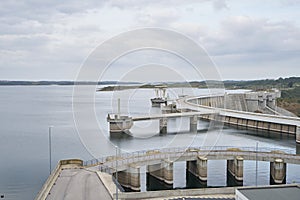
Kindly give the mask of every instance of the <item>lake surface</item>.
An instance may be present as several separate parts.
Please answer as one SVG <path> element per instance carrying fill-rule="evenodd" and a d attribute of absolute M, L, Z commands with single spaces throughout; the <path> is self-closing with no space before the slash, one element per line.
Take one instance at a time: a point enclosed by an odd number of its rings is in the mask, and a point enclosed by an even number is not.
<path fill-rule="evenodd" d="M 282 148 L 295 151 L 295 138 L 267 138 L 259 136 L 256 132 L 225 127 L 222 132 L 214 131 L 205 131 L 209 123 L 200 121 L 197 128 L 205 130 L 194 134 L 188 132 L 189 119 L 185 118 L 170 120 L 168 126 L 169 135 L 163 136 L 158 136 L 158 122 L 154 120 L 149 122 L 138 122 L 131 130 L 133 137 L 110 137 L 106 120 L 107 113 L 116 112 L 116 99 L 121 97 L 121 112 L 128 113 L 133 116 L 137 115 L 161 112 L 155 108 L 151 108 L 150 99 L 154 96 L 154 92 L 148 89 L 134 90 L 125 92 L 96 92 L 95 97 L 95 114 L 97 118 L 99 128 L 95 129 L 89 125 L 91 120 L 87 118 L 85 124 L 76 124 L 73 116 L 72 103 L 73 86 L 5 86 L 0 88 L 0 136 L 0 194 L 4 194 L 6 199 L 33 199 L 49 175 L 49 159 L 48 132 L 49 126 L 53 126 L 52 131 L 52 164 L 53 168 L 60 159 L 78 158 L 86 160 L 113 154 L 115 150 L 113 146 L 117 145 L 123 153 L 137 150 L 179 146 L 251 146 L 255 148 L 257 141 L 260 147 Z M 208 186 L 226 186 L 226 162 L 222 161 L 208 161 Z M 244 161 L 244 185 L 255 185 L 255 161 Z M 185 168 L 185 163 L 174 163 L 174 187 L 185 187 L 185 173 L 182 173 Z M 258 184 L 269 184 L 269 162 L 259 162 Z M 296 165 L 287 165 L 287 183 L 295 182 L 300 183 L 300 168 Z M 170 91 L 170 98 L 182 93 L 181 89 Z M 204 94 L 209 91 L 200 88 L 195 94 Z M 84 131 L 76 131 L 78 126 L 82 126 Z M 84 93 L 82 99 L 82 104 L 89 103 L 84 100 Z M 140 179 L 145 182 L 144 174 Z M 144 184 L 141 190 L 145 190 Z"/>

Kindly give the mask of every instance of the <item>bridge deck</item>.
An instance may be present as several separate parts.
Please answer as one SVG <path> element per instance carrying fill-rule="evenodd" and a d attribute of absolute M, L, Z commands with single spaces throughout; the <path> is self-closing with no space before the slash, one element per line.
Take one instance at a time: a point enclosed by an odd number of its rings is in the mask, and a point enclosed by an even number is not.
<path fill-rule="evenodd" d="M 109 193 L 98 176 L 97 176 L 96 172 L 90 171 L 83 169 L 78 169 L 80 168 L 75 169 L 69 168 L 71 169 L 65 169 L 60 172 L 60 176 L 57 179 L 54 186 L 51 189 L 45 200 L 66 199 L 87 199 L 91 200 L 95 199 L 112 199 Z"/>
<path fill-rule="evenodd" d="M 114 158 L 110 159 L 103 157 L 93 162 L 101 164 L 96 167 L 92 167 L 92 169 L 99 169 L 104 172 L 112 173 L 111 170 L 115 169 L 117 163 L 117 168 L 120 171 L 127 169 L 128 165 L 134 164 L 140 166 L 159 163 L 165 159 L 175 162 L 195 160 L 198 156 L 205 157 L 209 160 L 231 160 L 238 156 L 244 157 L 244 160 L 253 160 L 273 162 L 277 158 L 283 159 L 285 163 L 296 164 L 300 164 L 300 155 L 296 154 L 293 150 L 262 147 L 257 149 L 254 147 L 224 147 L 192 147 L 189 149 L 183 148 L 172 148 L 156 150 L 134 152 L 132 153 L 127 153 L 123 154 L 118 157 L 118 161 L 116 162 Z"/>
<path fill-rule="evenodd" d="M 155 114 L 142 116 L 132 117 L 132 120 L 135 121 L 152 120 L 157 119 L 168 118 L 185 117 L 197 116 L 204 115 L 212 114 L 216 114 L 217 112 L 213 110 L 206 110 L 206 111 L 188 112 L 181 113 L 177 113 L 159 114 Z"/>

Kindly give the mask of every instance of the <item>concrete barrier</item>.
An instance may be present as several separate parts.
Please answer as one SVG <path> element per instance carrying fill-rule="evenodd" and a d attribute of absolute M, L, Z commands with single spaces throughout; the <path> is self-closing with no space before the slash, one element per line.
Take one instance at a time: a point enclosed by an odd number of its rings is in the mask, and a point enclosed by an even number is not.
<path fill-rule="evenodd" d="M 225 188 L 211 188 L 193 189 L 173 190 L 153 191 L 141 192 L 137 193 L 133 192 L 121 193 L 118 194 L 119 199 L 138 199 L 159 198 L 163 198 L 180 197 L 191 196 L 212 195 L 226 195 L 230 194 L 234 195 L 236 187 L 227 187 Z M 115 199 L 115 195 L 114 193 L 114 197 Z"/>

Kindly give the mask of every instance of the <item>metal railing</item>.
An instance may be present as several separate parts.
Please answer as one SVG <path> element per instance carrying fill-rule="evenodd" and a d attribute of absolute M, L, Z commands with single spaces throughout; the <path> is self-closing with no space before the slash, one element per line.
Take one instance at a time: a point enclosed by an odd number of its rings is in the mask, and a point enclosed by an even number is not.
<path fill-rule="evenodd" d="M 156 160 L 162 160 L 167 159 L 175 161 L 179 158 L 184 157 L 210 156 L 237 156 L 239 155 L 251 157 L 256 156 L 259 152 L 259 157 L 271 158 L 275 158 L 294 159 L 300 160 L 300 155 L 295 155 L 295 150 L 279 148 L 263 147 L 255 148 L 257 147 L 247 147 L 225 146 L 204 146 L 200 147 L 191 147 L 187 148 L 183 147 L 168 148 L 136 151 L 129 153 L 121 153 L 118 157 L 112 156 L 107 156 L 96 159 L 89 160 L 84 162 L 84 166 L 97 166 L 99 171 L 105 172 L 111 174 L 112 174 L 117 170 L 115 169 L 123 166 L 127 166 L 134 163 L 144 162 Z M 116 165 L 116 159 L 118 160 Z"/>

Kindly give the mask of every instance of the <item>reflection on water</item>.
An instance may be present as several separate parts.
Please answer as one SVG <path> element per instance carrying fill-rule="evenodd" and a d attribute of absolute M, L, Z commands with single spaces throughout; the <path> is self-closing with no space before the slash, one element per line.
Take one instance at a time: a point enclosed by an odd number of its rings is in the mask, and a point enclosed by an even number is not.
<path fill-rule="evenodd" d="M 300 144 L 296 143 L 296 154 L 300 154 Z"/>
<path fill-rule="evenodd" d="M 207 183 L 206 181 L 204 182 L 202 181 L 194 175 L 188 171 L 186 171 L 186 187 L 187 189 L 200 188 L 205 188 L 207 187 Z"/>
<path fill-rule="evenodd" d="M 240 181 L 236 180 L 234 176 L 227 171 L 227 179 L 226 186 L 231 187 L 239 186 L 243 186 L 243 181 Z"/>
<path fill-rule="evenodd" d="M 173 189 L 173 185 L 169 184 L 167 184 L 153 176 L 148 173 L 146 173 L 146 182 L 147 180 L 146 185 L 147 191 L 165 190 Z"/>

